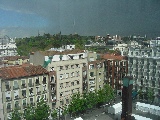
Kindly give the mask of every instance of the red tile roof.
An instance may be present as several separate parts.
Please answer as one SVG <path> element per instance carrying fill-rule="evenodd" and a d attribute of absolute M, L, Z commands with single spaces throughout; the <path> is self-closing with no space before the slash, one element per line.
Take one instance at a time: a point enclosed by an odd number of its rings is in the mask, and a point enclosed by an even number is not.
<path fill-rule="evenodd" d="M 23 77 L 34 76 L 39 75 L 48 74 L 48 71 L 41 66 L 39 65 L 40 66 L 26 65 L 24 66 L 13 66 L 0 68 L 0 78 L 5 79 L 3 80 L 8 79 L 19 78 Z"/>
<path fill-rule="evenodd" d="M 126 60 L 127 59 L 126 56 L 122 56 L 117 54 L 105 54 L 101 56 L 103 58 L 101 59 L 106 59 L 119 60 Z"/>

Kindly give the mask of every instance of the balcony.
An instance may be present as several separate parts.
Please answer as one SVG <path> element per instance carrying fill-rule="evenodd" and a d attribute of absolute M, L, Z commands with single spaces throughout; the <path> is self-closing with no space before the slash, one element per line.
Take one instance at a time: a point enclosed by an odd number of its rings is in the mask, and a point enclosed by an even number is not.
<path fill-rule="evenodd" d="M 8 85 L 6 85 L 6 91 L 10 91 L 11 89 L 12 88 Z"/>
<path fill-rule="evenodd" d="M 28 87 L 24 84 L 23 83 L 21 87 L 22 89 Z"/>
<path fill-rule="evenodd" d="M 12 98 L 10 97 L 6 97 L 6 102 L 12 101 Z"/>
<path fill-rule="evenodd" d="M 12 112 L 12 109 L 11 108 L 7 108 L 7 113 Z"/>
<path fill-rule="evenodd" d="M 40 95 L 41 93 L 41 91 L 39 91 L 38 90 L 37 95 Z"/>
<path fill-rule="evenodd" d="M 15 90 L 19 89 L 19 86 L 15 87 L 13 87 L 13 90 Z"/>
<path fill-rule="evenodd" d="M 39 86 L 41 84 L 39 83 L 35 83 L 35 86 Z"/>
<path fill-rule="evenodd" d="M 18 95 L 14 97 L 14 100 L 16 100 L 20 99 Z"/>

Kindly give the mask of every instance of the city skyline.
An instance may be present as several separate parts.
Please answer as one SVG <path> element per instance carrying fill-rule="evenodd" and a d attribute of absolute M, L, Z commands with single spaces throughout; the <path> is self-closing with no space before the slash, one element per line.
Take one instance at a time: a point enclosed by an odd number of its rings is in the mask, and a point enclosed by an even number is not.
<path fill-rule="evenodd" d="M 149 36 L 154 37 L 158 36 L 160 32 L 159 27 L 160 27 L 159 22 L 160 18 L 159 13 L 160 15 L 160 9 L 159 7 L 160 1 L 156 0 L 152 1 L 144 1 L 140 0 L 136 1 L 128 0 L 123 0 L 119 1 L 113 0 L 103 0 L 99 1 L 93 0 L 82 1 L 74 0 L 75 1 L 70 0 L 64 1 L 66 0 L 50 0 L 46 1 L 40 0 L 33 0 L 29 2 L 28 0 L 22 0 L 24 1 L 18 0 L 13 1 L 7 0 L 1 0 L 0 7 L 0 13 L 2 16 L 0 19 L 1 23 L 0 24 L 0 37 L 7 35 L 11 37 L 27 37 L 34 36 L 38 35 L 38 30 L 41 35 L 45 33 L 55 34 L 56 33 L 62 32 L 62 34 L 71 34 L 76 32 L 81 35 L 100 35 L 104 36 L 108 33 L 112 35 L 117 34 L 127 36 L 133 34 L 138 34 L 143 35 L 147 34 Z"/>

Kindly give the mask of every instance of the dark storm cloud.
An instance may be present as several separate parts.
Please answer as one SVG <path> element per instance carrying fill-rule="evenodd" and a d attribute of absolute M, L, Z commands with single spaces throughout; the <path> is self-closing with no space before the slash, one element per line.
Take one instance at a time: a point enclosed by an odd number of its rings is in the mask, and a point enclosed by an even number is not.
<path fill-rule="evenodd" d="M 151 36 L 156 36 L 160 34 L 160 22 L 159 24 L 160 18 L 160 0 L 0 0 L 0 8 L 8 10 L 13 10 L 27 14 L 36 14 L 45 18 L 49 21 L 48 25 L 41 31 L 49 32 L 52 34 L 57 32 L 62 31 L 62 34 L 68 34 L 76 32 L 82 35 L 106 35 L 107 33 L 114 34 L 128 35 L 133 34 L 140 34 L 142 35 L 147 34 Z"/>

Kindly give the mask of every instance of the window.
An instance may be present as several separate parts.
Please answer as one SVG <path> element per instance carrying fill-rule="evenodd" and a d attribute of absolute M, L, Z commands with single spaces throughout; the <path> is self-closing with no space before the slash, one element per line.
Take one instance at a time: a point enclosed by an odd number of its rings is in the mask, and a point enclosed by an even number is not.
<path fill-rule="evenodd" d="M 63 92 L 61 92 L 60 95 L 61 98 L 63 96 Z"/>
<path fill-rule="evenodd" d="M 34 105 L 33 102 L 33 98 L 30 98 L 30 104 L 33 105 Z"/>
<path fill-rule="evenodd" d="M 71 77 L 74 77 L 74 72 L 72 72 L 71 75 Z"/>
<path fill-rule="evenodd" d="M 92 64 L 90 64 L 89 67 L 89 69 L 94 69 L 94 65 Z"/>
<path fill-rule="evenodd" d="M 37 102 L 41 101 L 40 100 L 40 96 L 37 97 Z"/>
<path fill-rule="evenodd" d="M 23 107 L 26 107 L 27 106 L 26 101 L 26 99 L 24 99 L 23 102 Z"/>
<path fill-rule="evenodd" d="M 46 77 L 43 77 L 43 84 L 46 84 Z"/>
<path fill-rule="evenodd" d="M 7 110 L 10 110 L 11 108 L 11 103 L 7 103 Z"/>
<path fill-rule="evenodd" d="M 53 75 L 50 79 L 50 82 L 53 83 L 54 82 L 54 78 Z"/>
<path fill-rule="evenodd" d="M 74 82 L 71 82 L 71 86 L 74 86 Z"/>
<path fill-rule="evenodd" d="M 79 64 L 75 64 L 77 69 L 78 67 L 79 69 Z"/>
<path fill-rule="evenodd" d="M 93 77 L 94 77 L 94 72 L 90 72 L 90 76 Z"/>
<path fill-rule="evenodd" d="M 70 65 L 66 65 L 65 67 L 67 71 L 68 70 L 69 66 Z"/>
<path fill-rule="evenodd" d="M 6 80 L 5 85 L 7 90 L 10 90 L 9 82 L 7 81 Z"/>
<path fill-rule="evenodd" d="M 59 76 L 61 81 L 63 78 L 63 74 L 59 74 L 61 75 Z"/>
<path fill-rule="evenodd" d="M 19 106 L 19 102 L 17 101 L 15 101 L 15 108 L 17 108 L 18 110 Z"/>
<path fill-rule="evenodd" d="M 33 90 L 33 88 L 30 88 L 29 91 L 29 92 L 32 96 Z"/>
<path fill-rule="evenodd" d="M 66 78 L 70 77 L 69 76 L 69 73 L 66 73 Z"/>
<path fill-rule="evenodd" d="M 74 69 L 74 65 L 71 65 L 71 68 Z"/>
<path fill-rule="evenodd" d="M 101 74 L 101 72 L 99 72 L 99 77 Z"/>
<path fill-rule="evenodd" d="M 18 89 L 19 88 L 18 83 L 17 81 L 14 81 L 14 84 L 13 89 Z"/>
<path fill-rule="evenodd" d="M 66 82 L 66 87 L 69 87 L 69 82 Z"/>
<path fill-rule="evenodd" d="M 32 87 L 32 79 L 29 79 L 29 85 L 28 83 L 29 87 Z"/>
<path fill-rule="evenodd" d="M 79 81 L 77 81 L 77 86 L 79 83 Z"/>
<path fill-rule="evenodd" d="M 36 85 L 39 85 L 39 78 L 36 78 Z"/>
<path fill-rule="evenodd" d="M 23 88 L 27 87 L 25 85 L 25 80 L 22 80 L 22 88 Z"/>
<path fill-rule="evenodd" d="M 63 66 L 60 66 L 60 70 L 63 70 Z"/>
<path fill-rule="evenodd" d="M 60 83 L 60 88 L 63 88 L 63 83 Z"/>
<path fill-rule="evenodd" d="M 26 90 L 22 90 L 22 96 L 25 97 L 26 97 Z"/>

